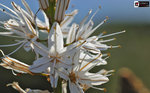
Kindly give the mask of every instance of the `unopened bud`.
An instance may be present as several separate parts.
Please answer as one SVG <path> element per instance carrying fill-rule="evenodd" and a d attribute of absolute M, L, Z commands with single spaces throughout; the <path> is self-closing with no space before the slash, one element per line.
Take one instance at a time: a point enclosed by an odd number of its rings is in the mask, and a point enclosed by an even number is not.
<path fill-rule="evenodd" d="M 39 0 L 39 4 L 41 9 L 44 10 L 48 9 L 49 7 L 49 1 L 47 0 Z"/>
<path fill-rule="evenodd" d="M 56 8 L 55 15 L 55 20 L 59 23 L 61 23 L 63 20 L 65 16 L 65 11 L 67 10 L 70 0 L 57 0 Z"/>

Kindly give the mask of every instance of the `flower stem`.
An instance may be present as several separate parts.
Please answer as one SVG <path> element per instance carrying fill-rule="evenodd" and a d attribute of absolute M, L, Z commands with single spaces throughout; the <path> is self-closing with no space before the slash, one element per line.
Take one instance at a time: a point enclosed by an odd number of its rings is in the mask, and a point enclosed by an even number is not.
<path fill-rule="evenodd" d="M 57 88 L 54 88 L 54 93 L 62 93 L 62 79 L 60 78 L 59 77 L 58 82 Z"/>

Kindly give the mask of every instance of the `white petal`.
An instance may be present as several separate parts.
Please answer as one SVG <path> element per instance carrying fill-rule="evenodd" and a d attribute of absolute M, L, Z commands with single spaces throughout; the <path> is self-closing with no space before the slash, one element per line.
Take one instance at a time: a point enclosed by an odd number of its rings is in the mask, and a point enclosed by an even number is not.
<path fill-rule="evenodd" d="M 42 12 L 44 16 L 46 26 L 49 30 L 49 20 L 47 16 L 43 10 Z"/>
<path fill-rule="evenodd" d="M 50 54 L 55 55 L 61 51 L 64 47 L 63 36 L 61 30 L 61 29 L 58 23 L 54 23 L 50 31 L 48 38 L 48 47 L 50 50 Z"/>
<path fill-rule="evenodd" d="M 93 53 L 96 54 L 100 53 L 100 50 L 96 48 L 94 44 L 90 43 L 87 43 L 83 45 L 83 49 L 85 49 L 85 50 Z"/>
<path fill-rule="evenodd" d="M 73 42 L 74 40 L 75 42 L 75 38 L 77 29 L 77 25 L 75 24 L 73 24 L 70 29 L 66 42 L 66 44 L 69 44 Z"/>
<path fill-rule="evenodd" d="M 38 34 L 33 27 L 31 23 L 26 17 L 23 13 L 21 9 L 21 11 L 22 15 L 25 22 L 29 30 L 29 33 L 32 35 L 38 36 Z"/>
<path fill-rule="evenodd" d="M 60 23 L 62 24 L 60 24 L 62 29 L 64 29 L 71 23 L 74 18 L 74 17 L 78 12 L 78 10 L 76 10 L 72 11 L 69 15 L 68 13 L 68 16 L 64 17 L 66 18 Z"/>
<path fill-rule="evenodd" d="M 83 79 L 81 79 L 82 81 L 83 82 L 88 85 L 90 86 L 95 85 L 100 85 L 105 83 L 109 81 L 109 79 L 107 77 L 100 74 L 90 73 L 86 73 L 84 77 L 80 77 Z M 86 78 L 85 79 L 85 77 L 86 77 Z"/>
<path fill-rule="evenodd" d="M 90 60 L 84 61 L 83 61 L 81 65 L 80 72 L 84 72 L 83 73 L 88 71 L 92 69 L 92 68 L 96 66 L 99 61 L 98 59 L 101 58 L 102 54 L 98 54 L 98 56 L 97 54 L 95 58 L 91 58 Z"/>
<path fill-rule="evenodd" d="M 16 59 L 6 56 L 5 58 L 2 58 L 3 63 L 1 63 L 1 67 L 2 66 L 8 69 L 11 69 L 17 72 L 21 73 L 25 73 L 29 72 L 30 73 L 28 69 L 29 67 L 30 66 Z"/>
<path fill-rule="evenodd" d="M 71 82 L 72 81 L 69 81 L 69 85 L 70 93 L 84 93 L 82 89 L 81 89 L 79 85 L 76 84 Z"/>
<path fill-rule="evenodd" d="M 51 86 L 54 88 L 58 87 L 57 86 L 58 78 L 58 73 L 57 72 L 53 72 L 55 73 L 50 75 Z"/>
<path fill-rule="evenodd" d="M 49 57 L 47 56 L 49 56 L 48 52 L 48 48 L 46 47 L 42 44 L 35 41 L 33 42 L 32 43 L 31 47 L 32 45 L 32 50 L 33 48 L 35 52 L 43 56 Z"/>
<path fill-rule="evenodd" d="M 67 80 L 65 81 L 69 80 L 69 76 L 68 78 L 69 73 L 63 68 L 57 68 L 56 70 L 59 76 L 65 80 Z"/>
<path fill-rule="evenodd" d="M 34 64 L 30 66 L 30 71 L 35 73 L 39 73 L 47 71 L 46 70 L 50 65 L 49 66 L 50 62 L 50 59 L 46 57 L 41 57 L 43 58 L 40 58 L 34 61 L 33 63 Z"/>
<path fill-rule="evenodd" d="M 98 62 L 96 66 L 105 65 L 107 64 L 107 61 L 105 59 L 99 58 L 100 61 Z"/>

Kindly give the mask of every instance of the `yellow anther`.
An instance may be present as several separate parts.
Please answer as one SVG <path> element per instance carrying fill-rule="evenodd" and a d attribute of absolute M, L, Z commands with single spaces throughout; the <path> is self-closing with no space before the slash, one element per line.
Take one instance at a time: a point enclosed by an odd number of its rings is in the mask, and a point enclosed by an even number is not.
<path fill-rule="evenodd" d="M 104 92 L 107 92 L 107 90 L 108 89 L 104 88 Z"/>
<path fill-rule="evenodd" d="M 107 15 L 106 17 L 107 21 L 109 18 Z"/>
<path fill-rule="evenodd" d="M 117 46 L 120 48 L 122 48 L 122 46 L 120 45 Z"/>
<path fill-rule="evenodd" d="M 111 54 L 109 53 L 106 54 L 109 56 L 111 56 Z"/>
<path fill-rule="evenodd" d="M 99 4 L 99 9 L 101 9 L 101 6 Z"/>
<path fill-rule="evenodd" d="M 117 38 L 114 38 L 115 41 Z"/>
<path fill-rule="evenodd" d="M 104 31 L 101 33 L 105 34 L 108 32 Z"/>

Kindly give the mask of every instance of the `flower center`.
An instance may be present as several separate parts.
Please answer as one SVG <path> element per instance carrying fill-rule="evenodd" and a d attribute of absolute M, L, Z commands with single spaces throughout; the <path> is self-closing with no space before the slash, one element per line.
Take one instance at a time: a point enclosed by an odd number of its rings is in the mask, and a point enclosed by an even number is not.
<path fill-rule="evenodd" d="M 69 77 L 71 81 L 71 82 L 75 83 L 76 81 L 76 77 L 74 72 L 71 72 L 69 75 Z"/>

